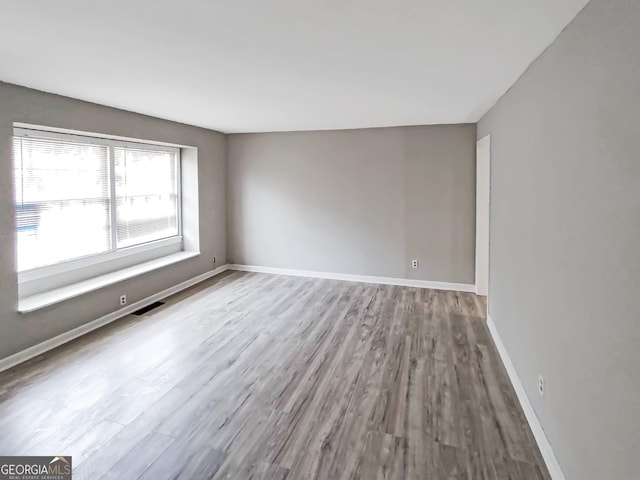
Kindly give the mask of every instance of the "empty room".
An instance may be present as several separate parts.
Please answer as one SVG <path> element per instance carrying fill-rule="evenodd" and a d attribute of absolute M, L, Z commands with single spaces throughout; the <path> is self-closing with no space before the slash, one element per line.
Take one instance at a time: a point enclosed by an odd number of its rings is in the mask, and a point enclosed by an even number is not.
<path fill-rule="evenodd" d="M 286 0 L 184 1 L 0 1 L 0 480 L 140 479 L 435 480 L 630 480 L 640 478 L 640 7 L 638 0 L 424 0 L 313 2 Z"/>

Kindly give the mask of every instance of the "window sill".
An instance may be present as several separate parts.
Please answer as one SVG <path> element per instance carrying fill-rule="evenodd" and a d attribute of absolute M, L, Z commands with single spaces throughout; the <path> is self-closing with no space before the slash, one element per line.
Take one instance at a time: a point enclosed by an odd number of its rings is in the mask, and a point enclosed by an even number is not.
<path fill-rule="evenodd" d="M 200 252 L 190 251 L 182 251 L 137 265 L 102 275 L 86 280 L 38 294 L 18 299 L 18 313 L 26 313 L 35 311 L 119 282 L 198 256 Z"/>

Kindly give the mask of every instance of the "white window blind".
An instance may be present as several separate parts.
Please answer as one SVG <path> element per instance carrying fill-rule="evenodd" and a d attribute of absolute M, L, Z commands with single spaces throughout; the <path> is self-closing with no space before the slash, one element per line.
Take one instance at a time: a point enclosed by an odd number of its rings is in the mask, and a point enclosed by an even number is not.
<path fill-rule="evenodd" d="M 132 146 L 127 143 L 103 139 L 86 138 L 41 132 L 25 134 L 15 133 L 13 142 L 17 249 L 17 266 L 19 272 L 43 267 L 90 256 L 112 254 L 120 249 L 128 248 L 162 239 L 180 236 L 179 161 L 179 152 L 176 148 L 149 146 Z"/>
<path fill-rule="evenodd" d="M 178 234 L 178 167 L 175 154 L 168 152 L 115 147 L 115 178 L 117 246 L 120 248 L 173 236 Z"/>
<path fill-rule="evenodd" d="M 14 146 L 18 272 L 79 257 L 108 251 L 111 247 L 110 201 L 108 151 L 106 146 L 67 142 L 59 140 L 15 137 Z"/>

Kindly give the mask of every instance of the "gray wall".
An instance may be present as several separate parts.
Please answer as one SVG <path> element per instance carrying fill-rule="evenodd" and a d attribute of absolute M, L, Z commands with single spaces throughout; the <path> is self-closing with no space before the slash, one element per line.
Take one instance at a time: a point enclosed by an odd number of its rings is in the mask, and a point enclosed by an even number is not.
<path fill-rule="evenodd" d="M 226 140 L 224 134 L 36 91 L 0 82 L 0 355 L 0 359 L 86 323 L 119 308 L 119 294 L 126 293 L 131 303 L 212 269 L 211 259 L 215 255 L 220 265 L 226 263 L 226 209 L 225 172 Z M 17 314 L 18 289 L 15 268 L 15 244 L 12 183 L 11 143 L 13 122 L 19 122 L 174 143 L 198 147 L 200 210 L 200 240 L 201 256 L 82 296 L 31 314 Z"/>
<path fill-rule="evenodd" d="M 478 137 L 492 134 L 492 173 L 489 311 L 568 480 L 626 480 L 640 476 L 640 235 L 640 5 L 637 0 L 593 0 L 479 124 Z M 538 372 L 546 377 L 546 393 L 543 400 L 535 390 Z"/>
<path fill-rule="evenodd" d="M 228 173 L 228 240 L 230 261 L 234 263 L 326 272 L 381 276 L 474 284 L 475 214 L 475 125 L 451 126 L 430 126 L 334 131 L 240 134 L 229 136 Z M 412 258 L 420 259 L 420 269 L 409 268 Z"/>

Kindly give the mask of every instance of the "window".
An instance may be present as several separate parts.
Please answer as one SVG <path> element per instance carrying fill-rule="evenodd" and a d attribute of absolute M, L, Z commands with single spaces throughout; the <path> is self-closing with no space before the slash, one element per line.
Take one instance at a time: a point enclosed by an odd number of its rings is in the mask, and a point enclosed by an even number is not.
<path fill-rule="evenodd" d="M 181 241 L 180 204 L 180 152 L 179 148 L 16 128 L 14 132 L 14 173 L 18 272 L 44 270 L 48 267 L 91 261 L 103 261 L 168 242 L 177 243 Z"/>

